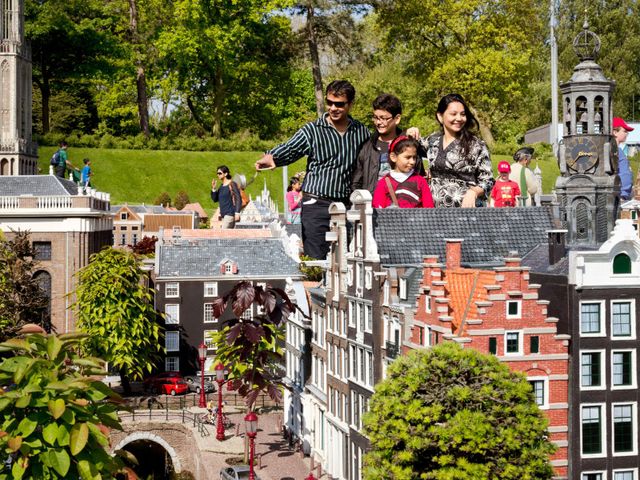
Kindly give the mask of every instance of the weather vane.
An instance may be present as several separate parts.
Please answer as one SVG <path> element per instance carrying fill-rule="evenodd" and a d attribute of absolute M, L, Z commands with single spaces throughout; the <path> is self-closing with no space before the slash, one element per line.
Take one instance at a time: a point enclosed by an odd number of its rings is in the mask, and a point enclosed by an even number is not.
<path fill-rule="evenodd" d="M 583 25 L 583 30 L 574 38 L 573 47 L 575 52 L 581 62 L 589 60 L 594 61 L 596 60 L 600 50 L 601 44 L 600 38 L 594 32 L 590 31 L 586 11 L 585 12 L 585 19 Z"/>

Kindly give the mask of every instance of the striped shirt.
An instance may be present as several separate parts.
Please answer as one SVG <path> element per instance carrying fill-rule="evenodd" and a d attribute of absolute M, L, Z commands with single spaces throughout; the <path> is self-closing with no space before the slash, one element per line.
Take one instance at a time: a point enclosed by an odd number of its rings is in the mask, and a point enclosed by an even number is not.
<path fill-rule="evenodd" d="M 311 194 L 335 200 L 347 199 L 351 192 L 351 182 L 359 147 L 370 138 L 370 131 L 359 122 L 350 117 L 347 131 L 341 134 L 329 123 L 326 115 L 313 122 L 308 123 L 295 133 L 291 139 L 267 152 L 273 155 L 276 166 L 288 165 L 307 155 L 307 169 L 302 190 Z"/>

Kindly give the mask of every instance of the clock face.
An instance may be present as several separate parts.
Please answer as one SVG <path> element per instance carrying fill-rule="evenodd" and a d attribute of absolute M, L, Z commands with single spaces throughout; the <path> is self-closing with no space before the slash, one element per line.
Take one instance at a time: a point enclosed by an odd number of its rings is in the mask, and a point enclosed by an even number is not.
<path fill-rule="evenodd" d="M 570 138 L 565 141 L 567 157 L 567 165 L 572 172 L 581 173 L 592 173 L 598 163 L 598 148 L 595 142 L 589 138 Z"/>

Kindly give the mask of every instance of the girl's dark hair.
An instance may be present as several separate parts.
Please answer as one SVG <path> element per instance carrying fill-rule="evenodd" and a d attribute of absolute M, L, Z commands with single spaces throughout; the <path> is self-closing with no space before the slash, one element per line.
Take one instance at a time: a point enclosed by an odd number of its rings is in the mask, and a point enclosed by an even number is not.
<path fill-rule="evenodd" d="M 401 153 L 408 148 L 411 147 L 415 148 L 417 153 L 419 149 L 419 145 L 418 141 L 413 138 L 409 137 L 405 135 L 400 135 L 394 139 L 391 143 L 389 147 L 389 154 L 393 153 L 397 155 Z"/>
<path fill-rule="evenodd" d="M 231 177 L 229 168 L 225 165 L 222 165 L 217 168 L 217 171 L 220 171 L 224 173 L 226 178 L 229 179 L 233 178 Z"/>
<path fill-rule="evenodd" d="M 291 191 L 293 187 L 293 185 L 300 182 L 299 178 L 294 176 L 290 178 L 290 182 L 287 188 L 287 191 Z"/>
<path fill-rule="evenodd" d="M 442 115 L 448 108 L 449 104 L 457 102 L 462 104 L 464 108 L 467 120 L 462 130 L 461 129 L 459 140 L 460 140 L 461 152 L 462 156 L 466 158 L 471 148 L 471 144 L 475 137 L 476 136 L 472 130 L 479 130 L 479 124 L 477 120 L 470 110 L 462 96 L 455 93 L 451 93 L 441 98 L 438 104 L 436 112 L 436 119 L 440 124 L 440 121 L 437 116 L 438 113 Z"/>

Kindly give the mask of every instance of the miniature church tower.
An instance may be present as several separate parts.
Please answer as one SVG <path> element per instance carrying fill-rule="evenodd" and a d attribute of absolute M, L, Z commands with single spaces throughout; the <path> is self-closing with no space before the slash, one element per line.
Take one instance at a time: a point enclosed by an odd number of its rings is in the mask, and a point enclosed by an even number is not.
<path fill-rule="evenodd" d="M 557 179 L 555 187 L 560 209 L 561 218 L 568 230 L 568 244 L 578 246 L 596 246 L 607 240 L 614 226 L 619 202 L 620 182 L 617 172 L 618 165 L 617 145 L 611 133 L 612 116 L 612 94 L 616 83 L 605 77 L 600 66 L 595 62 L 600 49 L 600 38 L 590 30 L 586 19 L 582 32 L 576 36 L 573 45 L 580 62 L 574 69 L 571 79 L 560 86 L 563 100 L 563 110 L 564 140 L 559 149 L 559 164 L 561 176 Z"/>
<path fill-rule="evenodd" d="M 24 0 L 0 0 L 0 175 L 37 175 L 37 148 L 31 137 L 32 125 L 32 69 L 29 48 L 24 39 Z"/>

